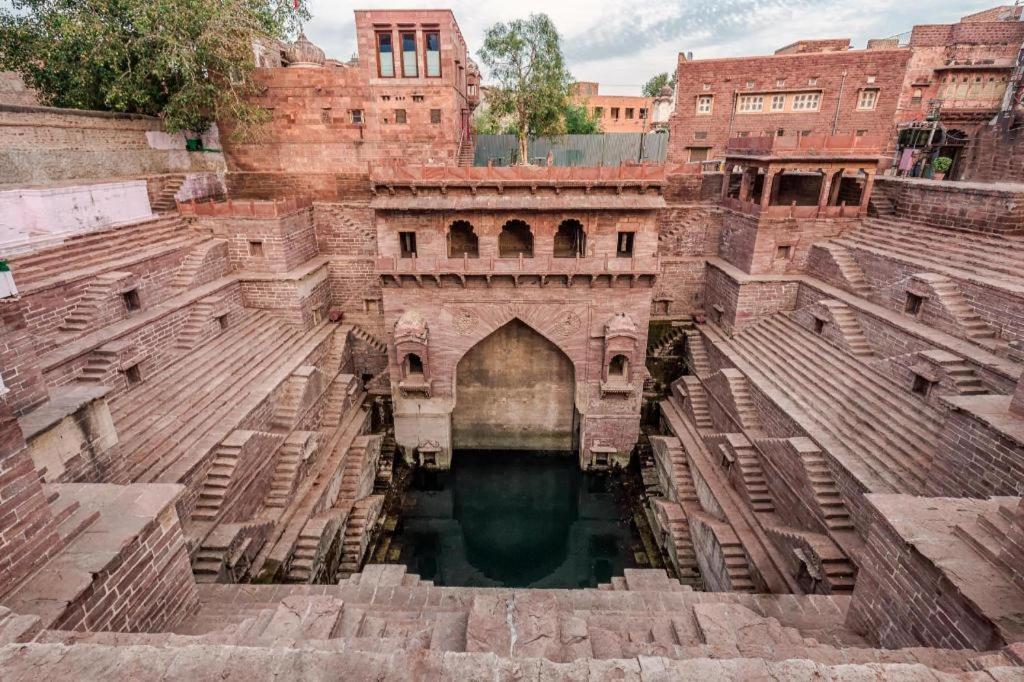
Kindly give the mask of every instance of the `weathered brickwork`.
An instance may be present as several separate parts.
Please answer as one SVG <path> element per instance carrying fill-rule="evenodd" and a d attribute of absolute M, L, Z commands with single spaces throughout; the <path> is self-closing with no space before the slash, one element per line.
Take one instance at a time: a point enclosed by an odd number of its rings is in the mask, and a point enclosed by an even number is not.
<path fill-rule="evenodd" d="M 941 186 L 931 181 L 902 178 L 890 181 L 886 193 L 893 200 L 896 215 L 901 218 L 934 226 L 988 232 L 1024 232 L 1024 192 L 1018 188 L 1003 188 L 973 183 L 959 182 Z"/>
<path fill-rule="evenodd" d="M 1019 127 L 1019 122 L 1017 127 L 1005 133 L 993 127 L 982 127 L 971 141 L 965 153 L 963 179 L 975 182 L 1024 182 L 1024 128 Z"/>
<path fill-rule="evenodd" d="M 16 301 L 2 301 L 0 306 L 0 375 L 6 390 L 0 397 L 0 402 L 17 415 L 24 413 L 37 406 L 47 398 L 46 388 L 39 365 L 35 342 L 27 324 L 24 313 Z"/>

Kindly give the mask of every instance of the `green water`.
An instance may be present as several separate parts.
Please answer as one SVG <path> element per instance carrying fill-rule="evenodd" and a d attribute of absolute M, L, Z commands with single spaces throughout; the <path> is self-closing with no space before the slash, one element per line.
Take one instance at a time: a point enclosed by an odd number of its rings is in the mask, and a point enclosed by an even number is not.
<path fill-rule="evenodd" d="M 390 546 L 400 551 L 399 560 L 422 578 L 440 585 L 463 586 L 557 588 L 593 587 L 623 573 L 624 568 L 636 566 L 634 555 L 638 542 L 629 520 L 619 475 L 580 473 L 575 457 L 500 451 L 457 451 L 450 472 L 416 471 L 405 497 L 400 524 Z"/>

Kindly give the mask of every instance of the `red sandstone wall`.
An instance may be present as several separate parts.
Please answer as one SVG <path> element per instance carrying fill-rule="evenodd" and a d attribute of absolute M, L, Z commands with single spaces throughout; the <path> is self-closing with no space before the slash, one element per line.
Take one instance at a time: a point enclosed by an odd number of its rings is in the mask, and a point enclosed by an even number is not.
<path fill-rule="evenodd" d="M 963 180 L 982 182 L 1009 182 L 1020 183 L 1024 182 L 1024 127 L 1017 127 L 1004 136 L 994 128 L 982 127 L 975 139 L 970 144 L 965 154 L 966 161 L 962 175 Z"/>
<path fill-rule="evenodd" d="M 823 134 L 852 134 L 859 131 L 888 138 L 894 130 L 894 117 L 909 51 L 898 49 L 812 53 L 688 61 L 681 56 L 677 68 L 677 104 L 670 121 L 671 134 L 668 159 L 672 163 L 687 163 L 691 147 L 710 147 L 709 158 L 722 158 L 727 138 L 745 133 L 753 137 L 783 130 L 785 135 L 796 135 L 802 131 Z M 815 112 L 772 113 L 768 111 L 771 93 L 790 91 L 821 91 L 820 109 Z M 765 94 L 765 110 L 761 113 L 734 113 L 734 97 L 743 94 Z M 857 102 L 861 88 L 877 88 L 880 92 L 875 108 L 869 111 L 857 110 Z M 715 96 L 711 115 L 697 114 L 697 98 L 702 95 Z M 868 83 L 868 76 L 875 76 L 875 83 Z M 810 79 L 816 79 L 816 85 L 809 85 Z"/>
<path fill-rule="evenodd" d="M 901 178 L 879 181 L 886 184 L 886 194 L 892 199 L 898 217 L 939 227 L 989 232 L 1015 232 L 1024 233 L 1024 192 L 1008 188 L 985 187 L 974 184 L 949 182 L 939 183 L 930 180 Z"/>
<path fill-rule="evenodd" d="M 0 396 L 0 407 L 5 406 L 16 415 L 20 415 L 30 410 L 47 399 L 47 390 L 38 364 L 36 342 L 29 328 L 20 302 L 15 300 L 0 301 L 0 373 L 7 391 Z"/>
<path fill-rule="evenodd" d="M 69 605 L 63 618 L 52 625 L 54 629 L 87 631 L 154 632 L 170 629 L 198 607 L 198 597 L 182 529 L 174 506 L 169 506 L 119 553 L 117 560 L 92 575 L 92 583 L 78 601 Z"/>
<path fill-rule="evenodd" d="M 9 593 L 25 578 L 60 551 L 63 545 L 56 532 L 57 526 L 50 510 L 36 470 L 25 448 L 25 442 L 17 422 L 8 407 L 0 403 L 0 519 L 4 520 L 0 528 L 0 598 Z"/>
<path fill-rule="evenodd" d="M 998 648 L 1003 643 L 990 622 L 968 609 L 958 589 L 929 561 L 922 556 L 895 531 L 875 508 L 870 506 L 870 523 L 852 603 L 848 612 L 847 625 L 869 637 L 873 643 L 886 648 L 897 648 L 922 646 L 987 650 Z"/>

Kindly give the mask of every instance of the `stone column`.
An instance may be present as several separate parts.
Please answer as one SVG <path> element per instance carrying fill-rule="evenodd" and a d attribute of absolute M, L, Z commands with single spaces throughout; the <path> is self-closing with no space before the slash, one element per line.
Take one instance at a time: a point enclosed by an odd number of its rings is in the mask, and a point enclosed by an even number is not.
<path fill-rule="evenodd" d="M 778 184 L 777 177 L 781 171 L 769 169 L 766 170 L 762 191 L 761 200 L 761 207 L 763 211 L 769 207 L 773 199 L 777 197 Z"/>
<path fill-rule="evenodd" d="M 839 204 L 839 198 L 843 173 L 842 169 L 833 172 L 832 186 L 829 198 L 829 205 L 836 206 Z"/>
<path fill-rule="evenodd" d="M 752 175 L 752 171 L 757 169 L 744 168 L 741 177 L 741 183 L 739 193 L 739 200 L 742 202 L 749 202 L 753 184 L 751 179 Z"/>
<path fill-rule="evenodd" d="M 831 192 L 833 181 L 833 173 L 828 171 L 822 170 L 821 172 L 822 176 L 819 197 L 818 206 L 819 210 L 824 208 L 830 204 Z"/>
<path fill-rule="evenodd" d="M 866 212 L 873 188 L 875 173 L 873 172 L 868 172 L 866 178 L 863 193 L 861 198 L 860 207 L 862 212 Z"/>
<path fill-rule="evenodd" d="M 728 198 L 729 188 L 731 183 L 732 167 L 730 164 L 726 163 L 723 169 L 723 177 L 721 195 L 721 199 L 723 202 Z"/>

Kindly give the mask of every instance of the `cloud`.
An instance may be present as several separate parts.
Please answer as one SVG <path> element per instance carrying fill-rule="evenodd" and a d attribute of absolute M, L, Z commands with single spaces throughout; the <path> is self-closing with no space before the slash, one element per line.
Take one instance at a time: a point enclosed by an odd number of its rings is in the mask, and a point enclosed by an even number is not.
<path fill-rule="evenodd" d="M 426 1 L 418 0 L 360 0 L 359 8 L 451 8 L 473 53 L 479 48 L 488 25 L 546 11 L 559 29 L 569 67 L 576 79 L 598 81 L 607 94 L 639 94 L 641 85 L 653 74 L 674 69 L 678 53 L 692 50 L 697 58 L 766 54 L 798 39 L 851 37 L 855 47 L 863 47 L 868 38 L 889 36 L 910 30 L 914 24 L 955 22 L 960 16 L 998 4 L 990 0 L 948 0 L 929 6 L 897 0 L 678 0 L 647 0 L 637 3 L 624 3 L 619 0 L 519 0 L 515 3 L 473 0 Z M 307 35 L 332 57 L 345 60 L 356 51 L 352 6 L 327 0 L 311 0 L 312 20 L 307 27 Z"/>

